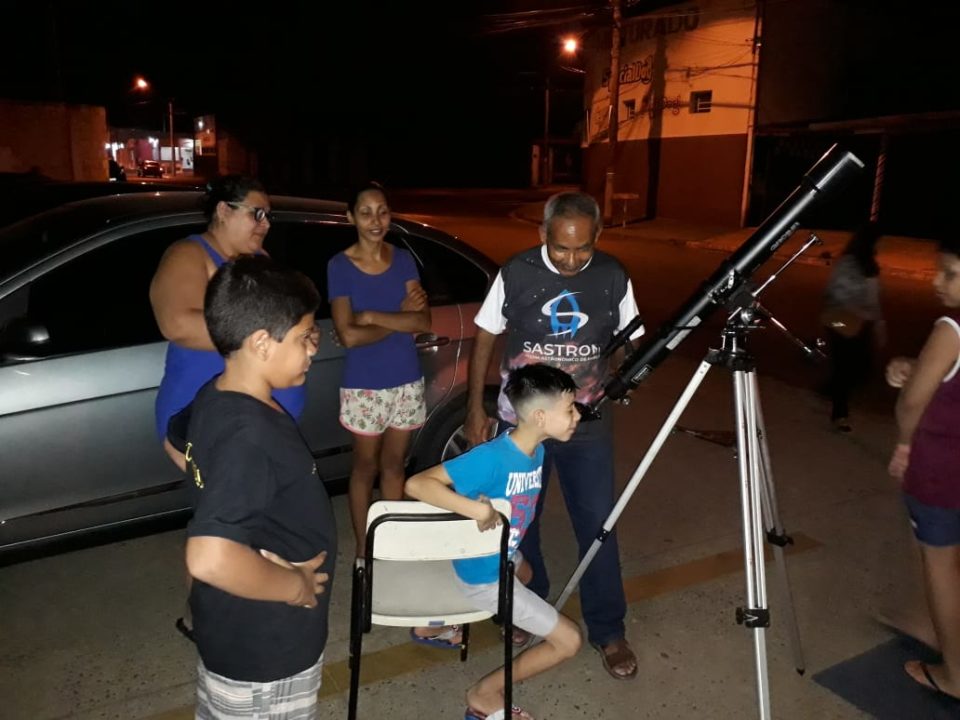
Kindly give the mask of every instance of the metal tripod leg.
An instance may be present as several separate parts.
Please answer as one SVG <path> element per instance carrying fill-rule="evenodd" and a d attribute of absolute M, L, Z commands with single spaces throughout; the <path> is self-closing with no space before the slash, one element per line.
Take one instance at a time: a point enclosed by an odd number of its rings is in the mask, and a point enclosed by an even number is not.
<path fill-rule="evenodd" d="M 682 414 L 711 367 L 711 363 L 705 360 L 699 366 L 674 406 L 641 462 L 636 469 L 610 514 L 604 523 L 597 536 L 583 557 L 555 603 L 555 607 L 561 611 L 595 556 L 611 533 L 626 506 Z"/>
<path fill-rule="evenodd" d="M 746 589 L 746 605 L 737 611 L 737 620 L 753 632 L 758 704 L 760 720 L 767 720 L 771 717 L 765 636 L 766 629 L 769 625 L 769 613 L 766 594 L 763 523 L 761 493 L 761 463 L 757 424 L 755 389 L 746 372 L 736 369 L 733 373 L 739 474 L 740 479 Z"/>
<path fill-rule="evenodd" d="M 748 374 L 752 386 L 755 400 L 757 428 L 761 458 L 762 484 L 761 495 L 768 542 L 772 545 L 779 578 L 781 600 L 785 609 L 785 616 L 795 667 L 800 676 L 805 673 L 805 661 L 785 556 L 785 547 L 793 542 L 786 533 L 780 519 L 764 420 L 756 372 L 751 370 Z"/>

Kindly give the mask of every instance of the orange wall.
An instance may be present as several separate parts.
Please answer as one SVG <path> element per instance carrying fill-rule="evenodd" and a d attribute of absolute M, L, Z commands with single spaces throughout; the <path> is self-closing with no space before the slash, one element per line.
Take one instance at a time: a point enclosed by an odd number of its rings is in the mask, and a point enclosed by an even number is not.
<path fill-rule="evenodd" d="M 108 180 L 108 172 L 105 145 L 108 141 L 108 134 L 105 107 L 70 105 L 58 103 L 19 102 L 0 100 L 0 172 L 27 172 L 35 168 L 48 177 L 60 180 Z"/>

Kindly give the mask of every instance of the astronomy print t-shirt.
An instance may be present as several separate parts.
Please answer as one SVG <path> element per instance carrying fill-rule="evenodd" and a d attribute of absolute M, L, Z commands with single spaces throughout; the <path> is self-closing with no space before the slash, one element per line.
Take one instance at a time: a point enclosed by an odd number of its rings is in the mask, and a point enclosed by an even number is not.
<path fill-rule="evenodd" d="M 508 499 L 511 505 L 509 556 L 513 557 L 527 529 L 533 520 L 542 483 L 543 445 L 538 445 L 532 458 L 520 450 L 511 438 L 511 433 L 505 433 L 443 464 L 457 493 L 473 499 L 483 495 L 490 499 Z M 497 583 L 499 576 L 499 556 L 479 558 L 453 561 L 454 569 L 462 581 L 470 585 Z"/>
<path fill-rule="evenodd" d="M 597 251 L 586 266 L 574 276 L 561 276 L 549 260 L 545 246 L 541 245 L 518 254 L 508 261 L 501 270 L 475 320 L 478 326 L 494 334 L 508 332 L 501 373 L 504 384 L 510 369 L 539 362 L 567 371 L 579 385 L 577 400 L 587 404 L 597 397 L 607 376 L 607 363 L 600 360 L 600 354 L 615 332 L 625 327 L 638 313 L 631 282 L 620 262 L 611 256 Z M 517 419 L 502 390 L 499 400 L 499 416 L 508 423 Z M 632 334 L 633 340 L 643 334 L 643 326 Z"/>

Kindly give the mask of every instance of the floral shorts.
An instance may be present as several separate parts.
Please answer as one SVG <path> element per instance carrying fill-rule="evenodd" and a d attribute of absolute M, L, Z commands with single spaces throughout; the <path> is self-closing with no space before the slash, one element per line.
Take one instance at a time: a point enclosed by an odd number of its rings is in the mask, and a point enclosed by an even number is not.
<path fill-rule="evenodd" d="M 377 390 L 344 388 L 340 388 L 340 422 L 348 431 L 361 435 L 379 435 L 389 428 L 401 430 L 413 430 L 422 426 L 426 419 L 426 411 L 424 399 L 424 380 L 422 379 L 396 387 Z"/>

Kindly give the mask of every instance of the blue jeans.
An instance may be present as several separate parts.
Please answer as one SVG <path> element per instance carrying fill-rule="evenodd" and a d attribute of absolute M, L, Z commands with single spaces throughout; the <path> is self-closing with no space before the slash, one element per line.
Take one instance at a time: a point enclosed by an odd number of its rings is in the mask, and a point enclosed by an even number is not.
<path fill-rule="evenodd" d="M 541 549 L 540 524 L 551 471 L 556 466 L 561 489 L 578 544 L 578 559 L 582 559 L 615 505 L 612 431 L 609 418 L 583 425 L 568 443 L 546 440 L 542 487 L 534 518 L 520 546 L 520 550 L 533 571 L 533 578 L 528 587 L 541 597 L 548 597 L 550 585 Z M 614 531 L 603 544 L 580 581 L 581 607 L 588 631 L 588 641 L 603 646 L 625 636 L 624 622 L 626 608 L 616 536 Z M 501 433 L 506 425 L 501 422 Z"/>

